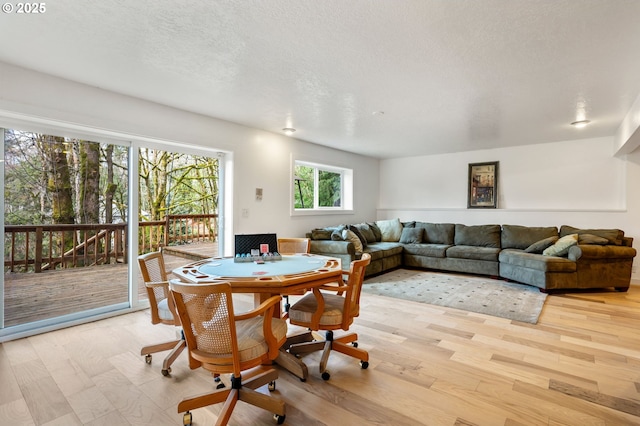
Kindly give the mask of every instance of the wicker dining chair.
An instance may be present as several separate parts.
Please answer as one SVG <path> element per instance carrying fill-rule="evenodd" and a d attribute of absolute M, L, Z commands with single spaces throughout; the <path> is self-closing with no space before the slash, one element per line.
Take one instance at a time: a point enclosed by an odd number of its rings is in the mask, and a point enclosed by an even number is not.
<path fill-rule="evenodd" d="M 281 399 L 255 391 L 259 387 L 268 384 L 269 391 L 275 390 L 275 384 L 278 374 L 271 363 L 279 355 L 279 349 L 286 340 L 287 324 L 283 319 L 273 317 L 274 308 L 280 301 L 280 296 L 272 296 L 252 311 L 235 315 L 233 307 L 231 285 L 227 282 L 218 282 L 189 284 L 176 280 L 170 280 L 170 287 L 187 342 L 190 369 L 202 367 L 215 375 L 231 373 L 231 387 L 219 388 L 211 392 L 183 399 L 178 405 L 178 413 L 184 413 L 183 423 L 188 426 L 192 421 L 191 410 L 210 405 L 224 402 L 216 424 L 226 425 L 237 402 L 242 401 L 272 412 L 278 424 L 285 423 L 285 404 Z"/>
<path fill-rule="evenodd" d="M 293 305 L 289 310 L 289 320 L 291 324 L 307 328 L 313 331 L 325 330 L 325 339 L 293 344 L 289 348 L 290 353 L 296 355 L 302 355 L 319 350 L 323 351 L 319 367 L 321 377 L 325 380 L 330 379 L 330 374 L 326 367 L 331 351 L 337 351 L 360 360 L 361 368 L 364 369 L 368 368 L 369 353 L 357 346 L 357 333 L 350 333 L 334 339 L 333 330 L 348 330 L 355 317 L 359 316 L 359 302 L 366 266 L 370 263 L 371 255 L 365 252 L 360 260 L 355 260 L 351 262 L 349 271 L 344 271 L 348 278 L 341 283 L 332 283 L 314 288 L 312 292 L 308 293 Z"/>
<path fill-rule="evenodd" d="M 278 238 L 277 242 L 279 254 L 283 254 L 287 255 L 294 254 L 299 254 L 301 253 L 306 254 L 310 253 L 310 238 Z M 283 307 L 285 318 L 290 307 L 289 299 L 289 295 L 284 295 L 284 305 Z M 306 291 L 302 291 L 296 294 L 303 295 Z"/>
<path fill-rule="evenodd" d="M 138 258 L 139 267 L 145 284 L 150 305 L 151 319 L 152 324 L 164 324 L 179 327 L 180 325 L 174 304 L 170 294 L 164 260 L 161 250 L 141 255 Z M 169 350 L 171 352 L 165 357 L 161 371 L 164 376 L 168 376 L 171 372 L 171 365 L 185 348 L 186 344 L 183 336 L 182 338 L 166 342 L 143 347 L 141 350 L 141 355 L 145 356 L 145 361 L 150 365 L 152 361 L 152 354 Z M 182 335 L 182 329 L 178 332 Z"/>

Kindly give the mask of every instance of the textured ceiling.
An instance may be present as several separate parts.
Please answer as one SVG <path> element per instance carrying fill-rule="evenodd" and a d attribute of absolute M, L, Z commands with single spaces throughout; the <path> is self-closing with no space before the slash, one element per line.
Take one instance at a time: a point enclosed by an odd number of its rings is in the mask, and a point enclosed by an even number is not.
<path fill-rule="evenodd" d="M 46 13 L 37 15 L 0 14 L 0 61 L 156 102 L 278 133 L 285 127 L 296 127 L 295 138 L 371 156 L 384 158 L 454 152 L 614 135 L 640 90 L 640 24 L 640 1 L 544 0 L 415 0 L 276 0 L 250 1 L 102 0 L 98 2 L 60 0 L 46 3 Z M 568 123 L 585 117 L 593 123 L 584 129 L 575 129 Z"/>

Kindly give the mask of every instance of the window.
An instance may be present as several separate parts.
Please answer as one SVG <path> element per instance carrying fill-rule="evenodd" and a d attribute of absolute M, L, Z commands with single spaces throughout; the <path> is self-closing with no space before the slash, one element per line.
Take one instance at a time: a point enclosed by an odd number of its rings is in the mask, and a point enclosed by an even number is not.
<path fill-rule="evenodd" d="M 293 212 L 318 211 L 339 211 L 352 210 L 352 170 L 343 168 L 296 160 L 294 164 L 293 189 Z"/>

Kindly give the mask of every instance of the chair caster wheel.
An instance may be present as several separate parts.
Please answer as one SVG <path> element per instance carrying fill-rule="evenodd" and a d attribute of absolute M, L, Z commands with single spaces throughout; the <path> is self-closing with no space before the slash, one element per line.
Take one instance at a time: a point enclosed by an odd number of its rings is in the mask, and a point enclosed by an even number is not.
<path fill-rule="evenodd" d="M 325 380 L 325 381 L 330 379 L 330 373 L 327 371 L 326 371 L 321 374 L 322 379 Z"/>
<path fill-rule="evenodd" d="M 171 368 L 166 368 L 168 369 L 163 369 L 162 371 L 162 375 L 166 377 L 167 376 L 169 376 L 171 372 Z"/>
<path fill-rule="evenodd" d="M 221 389 L 225 388 L 225 384 L 221 382 L 216 385 L 216 389 Z"/>
<path fill-rule="evenodd" d="M 276 382 L 274 381 L 270 381 L 272 382 L 269 382 L 268 386 L 268 390 L 271 391 L 275 391 L 276 387 Z"/>
<path fill-rule="evenodd" d="M 369 362 L 367 361 L 361 361 L 360 364 L 362 369 L 367 369 L 369 365 Z"/>
<path fill-rule="evenodd" d="M 152 362 L 152 356 L 151 354 L 147 354 L 145 357 L 145 361 L 147 364 L 151 364 Z"/>
<path fill-rule="evenodd" d="M 192 424 L 192 415 L 188 410 L 183 416 L 183 425 L 186 426 L 191 426 Z"/>
<path fill-rule="evenodd" d="M 286 415 L 282 415 L 274 414 L 274 419 L 278 425 L 282 425 L 285 421 Z"/>
<path fill-rule="evenodd" d="M 352 342 L 352 346 L 355 348 L 359 347 L 358 346 L 358 343 L 356 342 Z"/>

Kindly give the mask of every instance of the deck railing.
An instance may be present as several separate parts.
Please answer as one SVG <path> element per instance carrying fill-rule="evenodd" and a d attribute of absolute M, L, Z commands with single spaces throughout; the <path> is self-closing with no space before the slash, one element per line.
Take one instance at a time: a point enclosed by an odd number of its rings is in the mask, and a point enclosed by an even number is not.
<path fill-rule="evenodd" d="M 115 263 L 126 263 L 129 247 L 127 237 L 128 223 L 114 224 L 24 225 L 5 225 L 5 253 L 4 268 L 5 272 L 41 272 L 47 270 Z M 217 214 L 202 214 L 200 215 L 169 215 L 162 221 L 151 221 L 139 222 L 138 245 L 141 253 L 157 250 L 161 247 L 196 242 L 216 241 Z"/>

